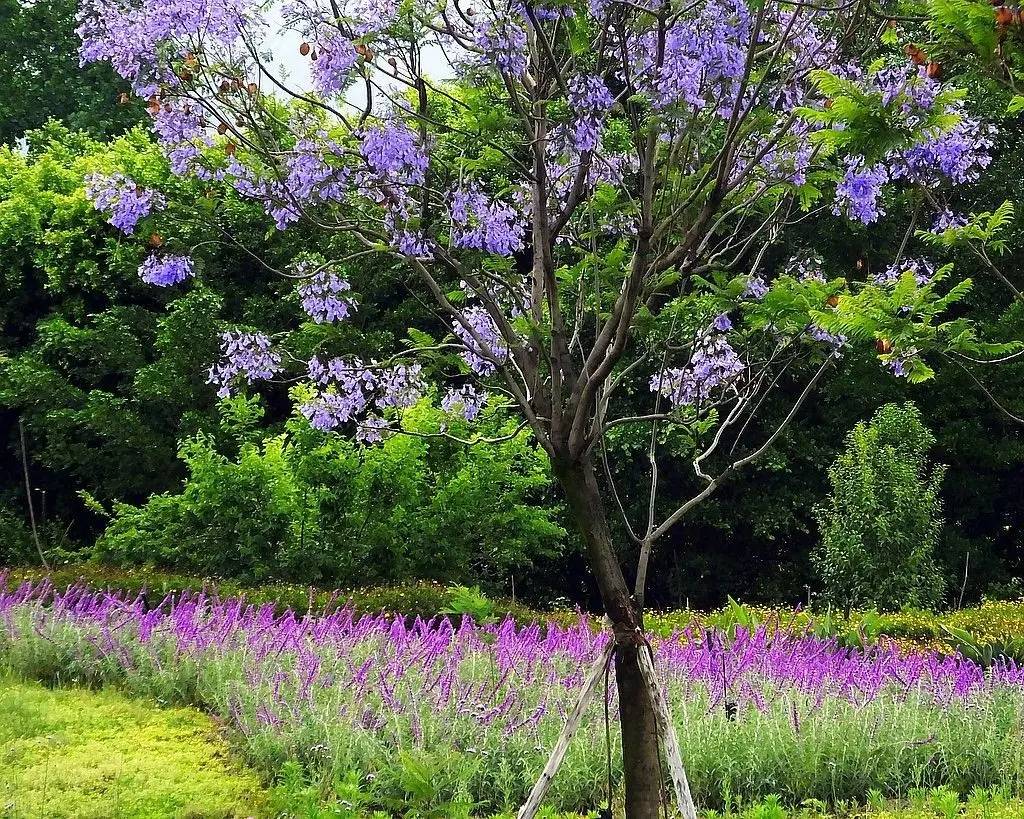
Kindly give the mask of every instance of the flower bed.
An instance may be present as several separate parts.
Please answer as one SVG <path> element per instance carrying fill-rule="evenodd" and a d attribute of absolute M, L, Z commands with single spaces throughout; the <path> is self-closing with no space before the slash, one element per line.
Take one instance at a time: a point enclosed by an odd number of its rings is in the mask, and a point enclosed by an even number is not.
<path fill-rule="evenodd" d="M 430 799 L 462 800 L 493 811 L 513 808 L 527 792 L 576 697 L 586 666 L 608 638 L 582 620 L 571 626 L 518 625 L 511 618 L 492 626 L 355 613 L 347 608 L 316 616 L 188 593 L 148 606 L 142 598 L 91 591 L 79 585 L 60 592 L 44 581 L 0 594 L 0 659 L 25 676 L 93 685 L 113 684 L 166 701 L 196 704 L 228 722 L 249 759 L 271 778 L 288 760 L 297 760 L 312 777 L 333 780 L 354 770 L 373 781 L 381 800 L 408 800 L 410 770 L 430 782 Z M 693 631 L 654 641 L 657 663 L 668 690 L 695 794 L 706 807 L 778 792 L 786 801 L 860 799 L 872 788 L 895 797 L 917 787 L 947 785 L 960 791 L 997 785 L 1020 792 L 1024 762 L 1019 751 L 1024 710 L 1024 671 L 1002 660 L 987 670 L 963 658 L 903 654 L 892 648 L 850 649 L 834 641 L 761 628 L 748 632 Z M 550 804 L 564 811 L 596 807 L 606 786 L 604 704 L 597 702 L 551 791 Z M 613 715 L 615 692 L 612 674 L 608 694 Z"/>

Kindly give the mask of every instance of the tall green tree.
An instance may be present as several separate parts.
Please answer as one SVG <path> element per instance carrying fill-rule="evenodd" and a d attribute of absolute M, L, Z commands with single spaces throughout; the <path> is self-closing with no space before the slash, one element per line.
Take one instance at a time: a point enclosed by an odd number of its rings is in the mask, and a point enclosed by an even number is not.
<path fill-rule="evenodd" d="M 4 52 L 0 64 L 0 144 L 11 144 L 30 130 L 40 127 L 50 118 L 61 120 L 71 128 L 102 137 L 121 133 L 140 121 L 145 112 L 139 101 L 123 95 L 129 88 L 108 66 L 92 64 L 80 67 L 78 53 L 79 42 L 75 32 L 76 0 L 0 0 L 0 48 Z"/>
<path fill-rule="evenodd" d="M 823 540 L 813 559 L 824 586 L 827 601 L 845 611 L 847 616 L 854 607 L 869 605 L 890 610 L 906 606 L 929 607 L 938 603 L 944 587 L 935 554 L 943 518 L 940 491 L 946 468 L 932 465 L 929 456 L 936 439 L 923 424 L 915 404 L 885 404 L 868 423 L 858 423 L 847 437 L 845 449 L 828 471 L 832 489 L 828 501 L 818 511 Z"/>

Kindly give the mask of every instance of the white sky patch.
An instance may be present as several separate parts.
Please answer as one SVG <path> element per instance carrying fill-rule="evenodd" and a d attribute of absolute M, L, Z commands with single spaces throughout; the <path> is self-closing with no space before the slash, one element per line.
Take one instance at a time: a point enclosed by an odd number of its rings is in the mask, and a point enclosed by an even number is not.
<path fill-rule="evenodd" d="M 279 4 L 275 4 L 265 12 L 268 35 L 260 45 L 267 70 L 292 92 L 305 95 L 313 92 L 311 57 L 302 55 L 299 50 L 304 38 L 299 32 L 284 26 Z M 422 52 L 423 72 L 428 79 L 435 83 L 441 83 L 452 79 L 456 75 L 441 48 L 435 42 L 424 44 Z M 362 110 L 366 104 L 366 88 L 362 78 L 357 77 L 347 90 L 343 98 L 353 110 Z M 374 69 L 374 82 L 392 95 L 400 94 L 406 86 Z M 263 77 L 264 90 L 284 99 L 289 96 Z M 375 89 L 375 101 L 378 106 L 384 101 L 381 92 Z"/>

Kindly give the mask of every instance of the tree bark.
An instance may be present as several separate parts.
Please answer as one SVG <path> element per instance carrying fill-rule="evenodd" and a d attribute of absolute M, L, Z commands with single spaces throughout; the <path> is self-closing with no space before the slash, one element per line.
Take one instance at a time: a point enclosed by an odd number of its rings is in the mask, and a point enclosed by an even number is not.
<path fill-rule="evenodd" d="M 643 637 L 642 612 L 631 595 L 615 552 L 598 482 L 592 462 L 553 459 L 554 471 L 564 491 L 569 508 L 583 536 L 589 565 L 597 583 L 605 610 L 610 619 L 616 644 L 615 667 L 618 690 L 624 776 L 626 819 L 658 819 L 663 789 L 656 718 L 650 692 L 640 668 L 638 657 Z"/>
<path fill-rule="evenodd" d="M 620 647 L 615 655 L 623 754 L 625 813 L 627 819 L 658 819 L 663 792 L 663 780 L 660 762 L 657 723 L 649 689 L 639 666 L 638 654 L 646 648 L 634 643 L 625 647 Z"/>

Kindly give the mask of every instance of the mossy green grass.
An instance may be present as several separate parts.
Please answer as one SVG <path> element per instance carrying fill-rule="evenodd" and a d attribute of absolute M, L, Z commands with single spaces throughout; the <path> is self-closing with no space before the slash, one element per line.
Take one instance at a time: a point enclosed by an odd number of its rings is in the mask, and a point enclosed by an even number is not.
<path fill-rule="evenodd" d="M 32 817 L 90 819 L 144 819 L 170 817 L 264 817 L 265 794 L 256 775 L 244 768 L 235 758 L 210 717 L 190 708 L 164 708 L 145 700 L 129 698 L 113 690 L 94 691 L 71 688 L 50 688 L 0 675 L 0 818 L 17 819 Z"/>

